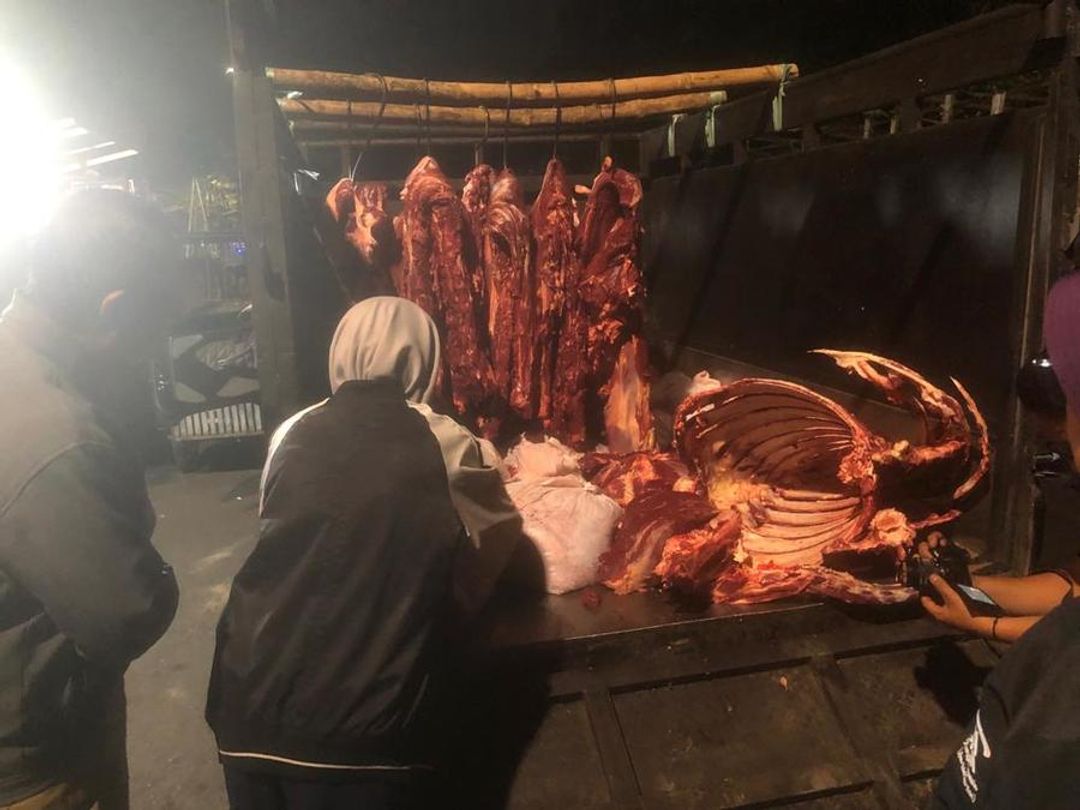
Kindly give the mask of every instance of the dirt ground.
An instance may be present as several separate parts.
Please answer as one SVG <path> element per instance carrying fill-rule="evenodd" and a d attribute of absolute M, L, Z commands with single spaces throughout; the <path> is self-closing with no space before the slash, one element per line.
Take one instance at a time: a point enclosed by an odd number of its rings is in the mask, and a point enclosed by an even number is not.
<path fill-rule="evenodd" d="M 254 544 L 257 525 L 257 470 L 184 474 L 168 469 L 153 472 L 148 479 L 158 519 L 154 542 L 166 560 L 174 566 L 180 583 L 181 599 L 177 616 L 164 638 L 130 668 L 126 681 L 129 711 L 128 749 L 133 810 L 224 810 L 227 806 L 220 768 L 216 759 L 213 738 L 202 717 L 217 621 L 228 595 L 231 580 Z"/>

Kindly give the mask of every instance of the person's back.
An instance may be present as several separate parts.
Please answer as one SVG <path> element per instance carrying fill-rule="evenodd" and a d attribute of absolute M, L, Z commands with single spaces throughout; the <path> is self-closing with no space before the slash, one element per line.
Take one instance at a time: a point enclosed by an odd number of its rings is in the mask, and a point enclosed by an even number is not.
<path fill-rule="evenodd" d="M 146 297 L 164 266 L 152 266 L 168 250 L 163 221 L 151 210 L 125 196 L 89 192 L 66 200 L 58 216 L 76 214 L 95 237 L 84 241 L 79 230 L 36 252 L 28 290 L 19 293 L 0 321 L 0 581 L 0 807 L 126 808 L 127 800 L 123 675 L 128 663 L 148 648 L 167 628 L 178 602 L 175 579 L 149 542 L 155 524 L 140 462 L 113 425 L 115 402 L 94 395 L 107 387 L 102 381 L 125 379 L 132 344 L 144 344 L 166 312 Z M 118 253 L 129 257 L 129 264 L 113 261 Z M 72 272 L 76 254 L 84 266 Z"/>
<path fill-rule="evenodd" d="M 442 628 L 449 618 L 452 562 L 462 540 L 462 530 L 448 494 L 445 470 L 437 443 L 422 417 L 407 406 L 399 382 L 384 380 L 345 383 L 327 402 L 304 413 L 276 443 L 265 474 L 259 543 L 235 580 L 220 625 L 206 716 L 216 734 L 235 806 L 246 803 L 235 795 L 236 771 L 261 771 L 314 780 L 330 775 L 380 773 L 425 765 L 430 702 L 441 657 Z"/>

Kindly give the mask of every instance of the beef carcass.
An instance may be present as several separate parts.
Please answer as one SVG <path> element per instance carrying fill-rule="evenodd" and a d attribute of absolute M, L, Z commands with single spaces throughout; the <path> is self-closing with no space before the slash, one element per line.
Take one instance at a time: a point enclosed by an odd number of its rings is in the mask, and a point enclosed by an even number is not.
<path fill-rule="evenodd" d="M 487 333 L 491 347 L 491 357 L 496 388 L 519 418 L 527 421 L 535 417 L 535 388 L 533 375 L 535 352 L 533 329 L 535 290 L 532 271 L 530 230 L 519 182 L 510 169 L 503 169 L 493 186 L 483 225 L 483 258 L 487 292 Z"/>
<path fill-rule="evenodd" d="M 583 273 L 579 288 L 588 325 L 586 355 L 588 363 L 592 418 L 598 421 L 602 415 L 615 419 L 649 409 L 647 380 L 633 378 L 638 372 L 638 362 L 627 362 L 617 375 L 616 368 L 624 344 L 641 333 L 643 323 L 644 285 L 638 261 L 639 225 L 638 208 L 642 195 L 641 182 L 631 173 L 615 168 L 610 157 L 605 159 L 590 191 L 575 243 Z M 649 449 L 654 445 L 650 418 L 638 425 L 604 424 L 608 433 L 614 430 L 631 449 Z M 620 386 L 619 398 L 624 402 L 617 410 L 604 413 L 613 384 Z M 640 407 L 626 407 L 626 401 L 635 396 L 645 398 Z M 638 359 L 636 353 L 626 361 Z"/>
<path fill-rule="evenodd" d="M 580 278 L 579 264 L 574 249 L 574 210 L 572 197 L 563 166 L 556 157 L 548 163 L 538 197 L 532 207 L 531 218 L 534 241 L 537 294 L 536 301 L 536 330 L 537 413 L 546 430 L 574 444 L 584 442 L 584 393 L 586 362 L 585 332 L 577 286 Z"/>
<path fill-rule="evenodd" d="M 954 398 L 899 363 L 863 352 L 822 352 L 878 388 L 893 402 L 921 416 L 925 438 L 922 443 L 890 440 L 876 434 L 834 401 L 798 384 L 754 377 L 690 395 L 675 413 L 677 451 L 700 480 L 715 516 L 683 531 L 654 521 L 631 526 L 632 515 L 654 513 L 673 475 L 636 498 L 633 482 L 647 466 L 634 455 L 618 466 L 611 460 L 597 473 L 589 456 L 582 463 L 587 474 L 617 495 L 618 473 L 624 473 L 623 494 L 632 497 L 602 570 L 605 583 L 621 593 L 657 581 L 662 587 L 695 593 L 710 592 L 714 602 L 758 602 L 807 592 L 852 602 L 889 604 L 913 598 L 915 592 L 896 583 L 899 549 L 912 543 L 918 530 L 956 518 L 989 470 L 990 450 L 985 422 L 967 391 L 953 379 L 961 399 Z"/>
<path fill-rule="evenodd" d="M 805 591 L 847 598 L 851 601 L 889 603 L 913 597 L 914 592 L 895 583 L 898 548 L 913 541 L 916 530 L 952 520 L 989 470 L 990 450 L 985 422 L 964 386 L 953 380 L 962 400 L 957 400 L 900 363 L 862 352 L 821 352 L 877 387 L 894 403 L 908 407 L 922 418 L 925 440 L 919 444 L 880 437 L 835 402 L 803 386 L 778 380 L 744 379 L 716 391 L 705 391 L 687 399 L 676 414 L 676 441 L 681 455 L 690 461 L 706 483 L 709 499 L 718 510 L 734 509 L 742 518 L 739 548 L 741 574 L 729 574 L 714 588 L 714 600 L 751 601 Z M 888 573 L 878 582 L 857 579 L 830 566 L 858 570 L 867 558 Z"/>
<path fill-rule="evenodd" d="M 399 218 L 399 230 L 403 246 L 402 266 L 399 274 L 399 294 L 417 303 L 433 317 L 441 332 L 452 400 L 459 413 L 471 417 L 488 412 L 494 388 L 485 332 L 479 319 L 479 306 L 472 285 L 475 268 L 468 265 L 468 252 L 462 247 L 470 238 L 462 205 L 434 159 L 425 156 L 411 172 L 402 191 L 404 209 Z"/>
<path fill-rule="evenodd" d="M 352 248 L 354 261 L 346 261 L 342 267 L 334 266 L 339 270 L 346 293 L 353 302 L 370 296 L 390 293 L 393 289 L 391 269 L 400 257 L 392 220 L 385 212 L 386 186 L 379 183 L 356 183 L 347 177 L 336 183 L 326 197 L 325 205 L 345 242 Z"/>

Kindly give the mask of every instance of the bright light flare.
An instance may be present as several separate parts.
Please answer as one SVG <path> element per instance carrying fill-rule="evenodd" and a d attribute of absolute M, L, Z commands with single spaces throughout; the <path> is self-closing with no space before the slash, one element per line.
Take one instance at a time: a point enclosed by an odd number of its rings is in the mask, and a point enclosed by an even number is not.
<path fill-rule="evenodd" d="M 48 114 L 43 101 L 27 76 L 15 66 L 0 60 L 0 84 L 4 89 L 6 108 L 18 112 L 0 127 L 0 157 L 5 163 L 5 191 L 0 196 L 0 250 L 32 234 L 46 222 L 62 188 L 60 165 L 62 130 Z"/>

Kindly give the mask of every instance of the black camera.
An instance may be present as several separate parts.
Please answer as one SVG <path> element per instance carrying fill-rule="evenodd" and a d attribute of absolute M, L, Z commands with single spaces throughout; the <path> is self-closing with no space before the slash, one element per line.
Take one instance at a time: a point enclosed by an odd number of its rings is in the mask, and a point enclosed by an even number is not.
<path fill-rule="evenodd" d="M 929 581 L 932 575 L 937 574 L 951 584 L 971 585 L 971 579 L 968 567 L 971 556 L 961 547 L 951 544 L 940 544 L 930 549 L 930 559 L 925 558 L 913 550 L 907 556 L 901 563 L 899 578 L 900 582 L 919 591 L 921 595 L 928 596 L 936 600 L 938 596 L 937 591 Z"/>
<path fill-rule="evenodd" d="M 964 549 L 952 544 L 940 544 L 930 550 L 928 559 L 912 550 L 901 563 L 898 578 L 901 583 L 917 590 L 920 595 L 928 597 L 938 604 L 943 604 L 941 597 L 929 580 L 934 573 L 941 577 L 956 591 L 972 615 L 999 616 L 1004 612 L 988 595 L 973 586 L 969 570 L 970 556 Z"/>

